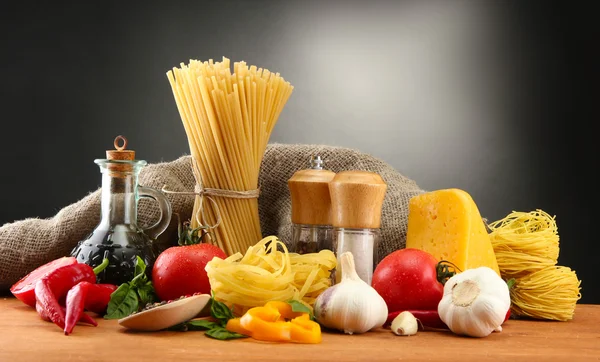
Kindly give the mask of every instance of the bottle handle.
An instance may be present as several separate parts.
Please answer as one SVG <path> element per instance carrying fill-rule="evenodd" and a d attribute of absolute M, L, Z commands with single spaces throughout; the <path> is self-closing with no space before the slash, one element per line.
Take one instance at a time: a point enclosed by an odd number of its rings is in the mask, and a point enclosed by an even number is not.
<path fill-rule="evenodd" d="M 157 190 L 152 188 L 142 186 L 138 186 L 138 193 L 139 197 L 147 197 L 152 199 L 158 202 L 159 208 L 161 212 L 161 215 L 158 221 L 153 225 L 143 230 L 145 234 L 153 240 L 155 240 L 166 230 L 170 223 L 172 215 L 172 211 L 170 203 L 164 194 Z"/>

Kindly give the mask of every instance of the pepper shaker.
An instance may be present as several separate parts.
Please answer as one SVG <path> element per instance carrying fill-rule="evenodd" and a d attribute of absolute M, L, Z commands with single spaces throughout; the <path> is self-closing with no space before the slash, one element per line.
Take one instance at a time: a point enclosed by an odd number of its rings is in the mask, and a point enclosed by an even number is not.
<path fill-rule="evenodd" d="M 350 251 L 354 257 L 358 276 L 369 285 L 371 284 L 374 267 L 378 259 L 377 251 L 380 237 L 381 215 L 382 206 L 387 188 L 385 181 L 378 174 L 364 171 L 343 171 L 338 173 L 329 184 L 332 205 L 333 247 L 338 259 L 338 266 L 340 256 L 343 252 Z M 337 270 L 335 278 L 336 282 L 340 281 L 341 271 Z"/>
<path fill-rule="evenodd" d="M 292 232 L 291 251 L 301 254 L 316 252 L 325 249 L 332 250 L 333 227 L 331 221 L 331 203 L 328 184 L 334 178 L 335 173 L 329 170 L 323 169 L 323 161 L 319 155 L 310 158 L 310 168 L 296 171 L 288 181 L 288 186 L 290 191 L 292 208 L 291 207 Z"/>

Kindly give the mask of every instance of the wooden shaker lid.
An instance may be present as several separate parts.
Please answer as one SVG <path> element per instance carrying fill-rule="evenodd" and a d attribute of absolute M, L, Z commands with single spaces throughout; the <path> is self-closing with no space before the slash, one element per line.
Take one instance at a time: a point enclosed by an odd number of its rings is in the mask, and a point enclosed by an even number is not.
<path fill-rule="evenodd" d="M 331 202 L 328 183 L 334 178 L 335 173 L 329 170 L 321 169 L 306 169 L 295 172 L 288 181 L 288 186 L 290 190 L 292 207 L 291 217 L 293 223 L 299 224 L 316 225 L 331 225 Z"/>
<path fill-rule="evenodd" d="M 386 192 L 387 186 L 385 182 L 379 174 L 370 172 L 353 170 L 339 172 L 329 184 L 332 206 L 332 224 L 334 227 L 353 228 L 380 228 L 381 224 L 381 211 Z"/>

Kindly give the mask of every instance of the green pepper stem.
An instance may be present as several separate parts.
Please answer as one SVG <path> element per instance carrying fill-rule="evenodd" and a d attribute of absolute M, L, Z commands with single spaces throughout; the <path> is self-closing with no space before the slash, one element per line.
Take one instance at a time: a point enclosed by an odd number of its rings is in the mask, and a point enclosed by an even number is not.
<path fill-rule="evenodd" d="M 97 275 L 101 272 L 109 265 L 109 261 L 108 258 L 104 258 L 101 264 L 94 268 L 93 271 L 95 275 Z"/>

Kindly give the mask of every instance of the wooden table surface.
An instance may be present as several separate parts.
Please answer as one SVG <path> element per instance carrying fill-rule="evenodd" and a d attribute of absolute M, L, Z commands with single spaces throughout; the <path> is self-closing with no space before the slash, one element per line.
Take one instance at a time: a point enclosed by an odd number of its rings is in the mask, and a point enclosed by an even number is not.
<path fill-rule="evenodd" d="M 226 361 L 325 361 L 329 362 L 346 361 L 462 361 L 600 361 L 600 305 L 578 305 L 574 320 L 567 322 L 509 320 L 504 326 L 504 331 L 484 338 L 461 337 L 448 332 L 418 332 L 416 336 L 400 337 L 383 329 L 359 335 L 347 335 L 324 332 L 323 343 L 316 345 L 259 342 L 251 339 L 224 341 L 215 340 L 204 336 L 203 332 L 156 332 L 150 333 L 132 332 L 118 325 L 117 321 L 98 318 L 98 326 L 77 325 L 72 335 L 65 336 L 59 328 L 51 323 L 42 321 L 35 311 L 12 297 L 0 298 L 0 361 L 183 361 L 187 360 Z"/>

